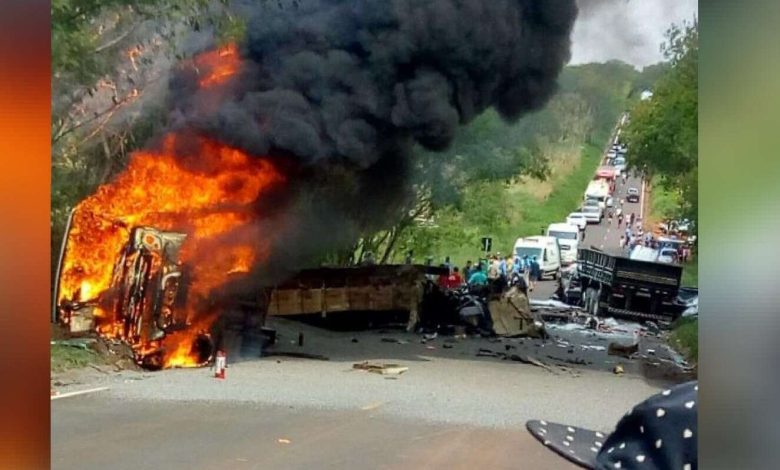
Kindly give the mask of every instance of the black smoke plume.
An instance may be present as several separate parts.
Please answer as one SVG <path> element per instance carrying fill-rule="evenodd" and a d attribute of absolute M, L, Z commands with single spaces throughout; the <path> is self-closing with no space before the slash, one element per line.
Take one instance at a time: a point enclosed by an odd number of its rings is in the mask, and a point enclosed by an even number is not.
<path fill-rule="evenodd" d="M 255 155 L 277 158 L 293 169 L 285 193 L 271 199 L 275 211 L 258 221 L 257 233 L 273 241 L 271 265 L 257 268 L 264 280 L 297 267 L 326 250 L 347 245 L 363 232 L 392 224 L 411 194 L 406 182 L 415 143 L 434 151 L 447 149 L 458 129 L 491 106 L 509 121 L 543 106 L 555 92 L 557 76 L 570 57 L 570 34 L 578 11 L 574 0 L 298 0 L 247 3 L 244 7 L 251 12 L 245 44 L 241 44 L 242 70 L 228 93 L 214 104 L 194 85 L 192 73 L 181 73 L 171 81 L 172 106 L 176 109 L 175 128 L 193 129 Z"/>

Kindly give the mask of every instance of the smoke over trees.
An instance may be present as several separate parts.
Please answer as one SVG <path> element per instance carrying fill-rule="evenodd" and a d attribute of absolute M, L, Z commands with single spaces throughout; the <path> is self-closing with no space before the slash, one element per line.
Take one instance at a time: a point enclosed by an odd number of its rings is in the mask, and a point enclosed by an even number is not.
<path fill-rule="evenodd" d="M 291 185 L 278 201 L 278 220 L 261 222 L 274 240 L 276 263 L 285 260 L 286 267 L 354 240 L 362 232 L 393 223 L 411 192 L 406 178 L 415 143 L 437 152 L 448 148 L 460 125 L 467 123 L 491 106 L 505 119 L 513 120 L 544 105 L 555 92 L 557 76 L 570 57 L 570 35 L 577 12 L 575 0 L 491 0 L 304 0 L 293 2 L 252 6 L 245 43 L 241 45 L 243 68 L 235 87 L 214 106 L 204 111 L 203 95 L 188 82 L 194 78 L 182 73 L 171 81 L 174 129 L 195 130 L 254 155 L 282 159 L 294 170 Z"/>

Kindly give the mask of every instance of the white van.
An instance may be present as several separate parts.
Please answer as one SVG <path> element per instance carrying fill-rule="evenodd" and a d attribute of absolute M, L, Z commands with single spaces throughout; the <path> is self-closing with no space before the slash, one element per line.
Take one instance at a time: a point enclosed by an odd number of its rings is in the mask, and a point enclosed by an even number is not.
<path fill-rule="evenodd" d="M 561 265 L 560 251 L 557 238 L 548 236 L 533 236 L 535 237 L 518 238 L 513 249 L 515 256 L 523 257 L 527 255 L 530 260 L 535 255 L 540 266 L 541 274 L 541 278 L 548 276 L 556 280 L 559 276 Z"/>
<path fill-rule="evenodd" d="M 546 234 L 549 237 L 557 238 L 560 251 L 561 264 L 565 266 L 570 264 L 576 262 L 579 239 L 579 226 L 567 223 L 554 223 L 549 225 Z"/>

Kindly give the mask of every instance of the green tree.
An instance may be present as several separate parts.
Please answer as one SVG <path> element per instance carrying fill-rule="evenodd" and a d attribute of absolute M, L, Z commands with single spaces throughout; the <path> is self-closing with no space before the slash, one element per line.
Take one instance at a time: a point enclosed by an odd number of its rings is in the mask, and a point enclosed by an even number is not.
<path fill-rule="evenodd" d="M 633 165 L 646 168 L 651 175 L 657 175 L 664 186 L 681 194 L 679 214 L 695 219 L 698 211 L 698 21 L 688 24 L 672 27 L 667 34 L 667 42 L 662 46 L 670 67 L 659 80 L 652 99 L 638 103 L 633 110 L 626 135 L 631 151 Z"/>

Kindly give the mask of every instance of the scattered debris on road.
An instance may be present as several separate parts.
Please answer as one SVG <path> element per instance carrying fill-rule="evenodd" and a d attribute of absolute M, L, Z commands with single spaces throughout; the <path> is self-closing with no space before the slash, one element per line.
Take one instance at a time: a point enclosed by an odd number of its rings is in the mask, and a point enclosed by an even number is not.
<path fill-rule="evenodd" d="M 480 348 L 477 353 L 477 357 L 499 357 L 499 353 L 491 350 L 485 349 Z"/>
<path fill-rule="evenodd" d="M 608 350 L 608 354 L 612 356 L 618 356 L 626 358 L 630 358 L 639 351 L 639 344 L 625 345 L 619 343 L 613 342 L 609 344 Z"/>
<path fill-rule="evenodd" d="M 552 368 L 546 364 L 538 360 L 531 356 L 520 355 L 516 354 L 509 355 L 510 360 L 536 366 L 544 369 L 550 372 L 555 372 Z"/>
<path fill-rule="evenodd" d="M 324 361 L 328 361 L 331 359 L 328 357 L 323 355 L 300 352 L 280 351 L 269 351 L 264 353 L 264 357 L 286 357 L 304 359 L 308 359 Z"/>
<path fill-rule="evenodd" d="M 353 369 L 362 370 L 382 375 L 399 375 L 409 370 L 409 368 L 398 364 L 376 364 L 365 361 L 365 362 L 353 364 Z"/>
<path fill-rule="evenodd" d="M 381 342 L 387 343 L 400 344 L 408 344 L 408 341 L 402 340 L 396 338 L 392 338 L 386 337 L 385 338 L 381 338 Z"/>

